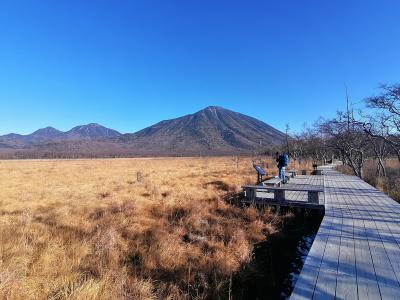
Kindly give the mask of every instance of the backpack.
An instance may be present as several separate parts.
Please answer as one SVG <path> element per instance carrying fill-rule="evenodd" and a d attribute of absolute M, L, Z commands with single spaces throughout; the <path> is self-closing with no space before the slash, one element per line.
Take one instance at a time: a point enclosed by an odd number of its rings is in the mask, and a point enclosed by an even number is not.
<path fill-rule="evenodd" d="M 282 163 L 284 167 L 288 166 L 289 162 L 289 157 L 287 153 L 284 153 L 282 159 L 283 157 L 282 162 Z"/>

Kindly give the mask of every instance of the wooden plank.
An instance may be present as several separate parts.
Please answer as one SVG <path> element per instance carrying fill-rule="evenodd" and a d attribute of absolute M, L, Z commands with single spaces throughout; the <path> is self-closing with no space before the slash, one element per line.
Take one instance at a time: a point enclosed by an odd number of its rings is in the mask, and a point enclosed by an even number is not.
<path fill-rule="evenodd" d="M 371 253 L 376 275 L 378 284 L 382 295 L 392 295 L 395 290 L 399 290 L 400 286 L 399 285 L 394 271 L 391 265 L 390 260 L 385 250 L 384 246 L 376 229 L 375 225 L 372 221 L 368 219 L 364 219 L 364 223 L 367 229 L 367 237 L 369 246 Z"/>
<path fill-rule="evenodd" d="M 324 206 L 320 204 L 314 204 L 303 201 L 291 201 L 293 200 L 285 201 L 276 201 L 272 198 L 255 198 L 255 200 L 246 200 L 246 199 L 241 202 L 251 204 L 266 205 L 270 205 L 274 206 L 277 205 L 297 208 L 295 207 L 302 208 L 312 209 L 323 210 Z"/>
<path fill-rule="evenodd" d="M 340 203 L 338 204 L 342 212 L 342 226 L 340 248 L 337 283 L 336 288 L 336 298 L 343 299 L 357 299 L 358 297 L 355 255 L 354 238 L 354 228 L 353 219 L 345 199 L 339 199 Z"/>
<path fill-rule="evenodd" d="M 268 186 L 250 185 L 246 185 L 241 187 L 244 189 L 265 190 L 269 190 L 273 191 L 278 190 L 299 191 L 306 191 L 304 192 L 310 191 L 323 192 L 324 188 L 321 186 L 306 185 L 292 184 L 287 184 L 283 186 Z"/>
<path fill-rule="evenodd" d="M 400 299 L 400 205 L 382 193 L 356 177 L 344 175 L 328 168 L 320 168 L 323 173 L 322 183 L 315 178 L 299 178 L 297 182 L 313 186 L 322 184 L 325 189 L 324 197 L 325 215 L 308 255 L 292 294 L 292 299 L 390 299 Z"/>
<path fill-rule="evenodd" d="M 363 217 L 362 213 L 358 211 L 357 206 L 352 206 L 353 210 L 352 211 L 353 215 L 355 252 L 357 287 L 358 295 L 359 299 L 380 299 L 381 297 L 374 268 L 371 254 L 362 217 Z"/>
<path fill-rule="evenodd" d="M 341 211 L 332 206 L 330 210 L 332 214 L 332 221 L 328 238 L 326 246 L 317 281 L 314 292 L 313 299 L 334 299 L 336 292 L 336 286 L 338 266 L 339 262 L 341 229 L 342 221 Z M 330 198 L 331 202 L 334 203 L 336 202 L 336 195 L 332 194 Z M 328 185 L 325 189 L 326 193 L 330 192 L 334 189 Z"/>
<path fill-rule="evenodd" d="M 314 293 L 315 286 L 319 273 L 327 242 L 327 239 L 329 235 L 331 223 L 331 220 L 327 218 L 324 218 L 319 229 L 317 234 L 314 240 L 311 248 L 308 254 L 305 262 L 290 299 L 311 299 Z"/>
<path fill-rule="evenodd" d="M 262 182 L 263 186 L 280 186 L 282 182 L 282 179 L 278 178 L 271 178 L 273 179 L 266 180 Z"/>
<path fill-rule="evenodd" d="M 307 266 L 320 267 L 325 250 L 326 245 L 329 234 L 330 227 L 330 223 L 328 220 L 324 219 L 320 226 L 320 227 L 307 256 L 303 266 Z"/>
<path fill-rule="evenodd" d="M 318 275 L 319 269 L 319 267 L 309 266 L 308 266 L 302 270 L 296 283 L 293 291 L 290 298 L 292 300 L 300 300 L 311 299 L 313 295 L 314 291 L 314 286 Z"/>
<path fill-rule="evenodd" d="M 399 271 L 398 259 L 400 252 L 397 246 L 389 233 L 388 228 L 379 225 L 383 220 L 374 218 L 370 215 L 370 218 L 365 218 L 364 222 L 368 225 L 368 231 L 367 235 L 369 242 L 372 255 L 378 283 L 382 298 L 387 299 L 400 298 L 400 287 L 398 277 Z M 378 213 L 378 215 L 385 220 L 385 216 Z M 369 213 L 372 214 L 371 210 Z"/>

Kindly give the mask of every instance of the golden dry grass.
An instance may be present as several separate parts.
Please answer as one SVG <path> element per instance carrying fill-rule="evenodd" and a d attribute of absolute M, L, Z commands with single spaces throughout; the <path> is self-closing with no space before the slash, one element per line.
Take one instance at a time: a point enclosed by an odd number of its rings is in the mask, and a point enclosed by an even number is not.
<path fill-rule="evenodd" d="M 366 163 L 364 168 L 365 174 L 365 180 L 369 183 L 388 195 L 396 201 L 400 202 L 400 162 L 396 159 L 392 158 L 385 161 L 386 174 L 388 175 L 385 177 L 380 177 L 376 176 L 376 162 L 369 160 Z"/>
<path fill-rule="evenodd" d="M 228 204 L 221 199 L 228 193 L 239 191 L 242 184 L 254 182 L 256 177 L 249 158 L 241 158 L 237 161 L 231 158 L 161 158 L 154 159 L 42 160 L 20 161 L 0 161 L 0 299 L 7 299 L 172 299 L 203 298 L 225 292 L 230 276 L 250 260 L 253 246 L 275 230 L 282 219 L 267 210 L 260 212 L 253 208 L 241 209 Z"/>

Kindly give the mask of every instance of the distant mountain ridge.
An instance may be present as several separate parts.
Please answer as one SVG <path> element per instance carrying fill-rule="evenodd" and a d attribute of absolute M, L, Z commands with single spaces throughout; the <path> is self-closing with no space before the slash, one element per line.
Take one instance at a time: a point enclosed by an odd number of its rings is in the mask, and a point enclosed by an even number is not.
<path fill-rule="evenodd" d="M 68 131 L 63 132 L 51 127 L 42 128 L 28 135 L 11 134 L 0 136 L 0 149 L 12 149 L 20 151 L 25 150 L 31 153 L 46 152 L 67 154 L 72 153 L 84 156 L 92 155 L 99 156 L 105 155 L 110 157 L 114 154 L 124 156 L 160 156 L 219 155 L 239 153 L 247 153 L 261 150 L 273 146 L 282 144 L 286 138 L 285 134 L 269 125 L 252 117 L 217 106 L 210 106 L 195 113 L 169 120 L 165 120 L 134 133 L 122 134 L 115 130 L 93 123 L 77 126 Z"/>
<path fill-rule="evenodd" d="M 93 140 L 114 138 L 122 135 L 118 131 L 102 126 L 96 123 L 89 123 L 91 124 L 77 126 L 68 131 L 64 132 L 61 131 L 52 127 L 47 127 L 37 130 L 31 134 L 23 135 L 11 133 L 6 135 L 0 136 L 0 143 L 5 144 L 12 148 L 19 147 L 25 148 L 36 144 L 50 142 L 74 141 L 85 140 Z"/>

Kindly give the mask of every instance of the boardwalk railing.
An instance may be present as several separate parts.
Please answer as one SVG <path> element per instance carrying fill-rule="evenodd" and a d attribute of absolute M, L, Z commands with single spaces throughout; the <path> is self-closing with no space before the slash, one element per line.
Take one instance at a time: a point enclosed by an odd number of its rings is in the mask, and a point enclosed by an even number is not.
<path fill-rule="evenodd" d="M 298 175 L 291 179 L 290 183 L 282 185 L 274 185 L 272 181 L 271 183 L 266 182 L 262 185 L 246 185 L 242 187 L 244 192 L 244 202 L 250 203 L 283 206 L 318 209 L 324 209 L 324 193 L 323 176 L 310 176 Z"/>
<path fill-rule="evenodd" d="M 308 196 L 307 199 L 307 203 L 319 204 L 319 193 L 324 192 L 323 186 L 298 185 L 272 186 L 247 185 L 242 187 L 245 192 L 245 196 L 249 202 L 255 202 L 257 197 L 257 192 L 261 191 L 262 192 L 274 192 L 274 200 L 277 202 L 282 202 L 287 201 L 285 194 L 286 191 L 302 192 L 306 192 Z"/>

